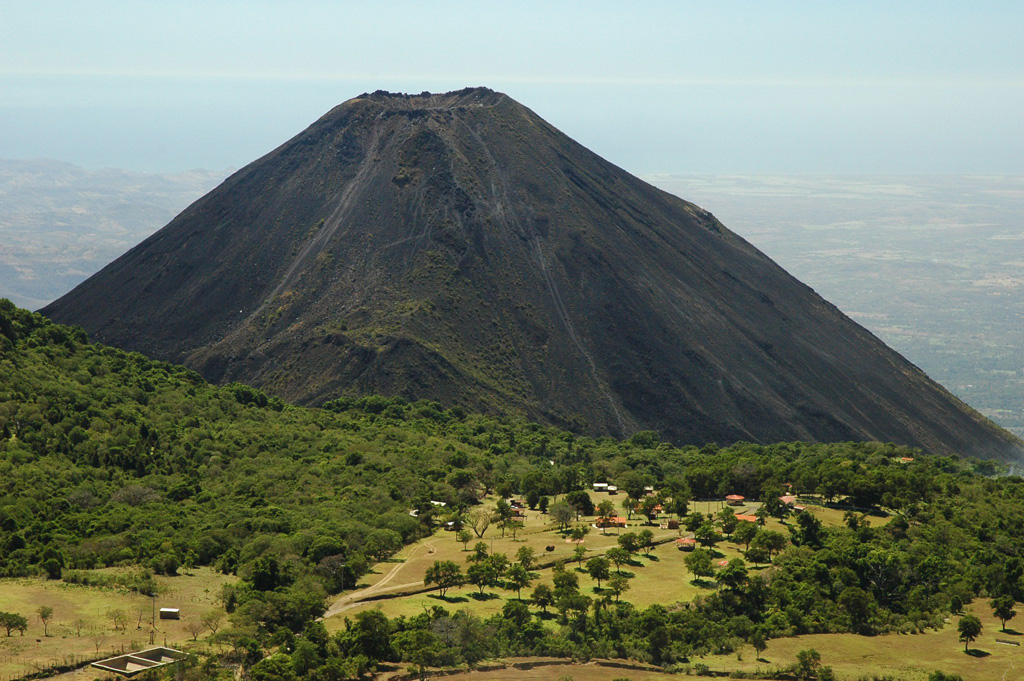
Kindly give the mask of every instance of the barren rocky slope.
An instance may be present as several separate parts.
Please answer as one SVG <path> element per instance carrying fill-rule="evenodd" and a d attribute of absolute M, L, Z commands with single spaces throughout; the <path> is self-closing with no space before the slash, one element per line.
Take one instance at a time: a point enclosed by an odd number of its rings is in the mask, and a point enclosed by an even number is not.
<path fill-rule="evenodd" d="M 677 442 L 877 439 L 917 445 L 936 451 L 1014 458 L 1021 455 L 1021 442 L 987 421 L 701 209 L 644 183 L 577 144 L 526 108 L 501 93 L 479 88 L 438 95 L 367 94 L 340 105 L 290 141 L 241 170 L 157 233 L 43 311 L 60 322 L 82 325 L 97 340 L 187 364 L 215 381 L 247 381 L 293 401 L 315 404 L 343 394 L 382 393 L 432 399 L 486 411 L 518 414 L 590 433 L 624 434 L 652 428 Z"/>

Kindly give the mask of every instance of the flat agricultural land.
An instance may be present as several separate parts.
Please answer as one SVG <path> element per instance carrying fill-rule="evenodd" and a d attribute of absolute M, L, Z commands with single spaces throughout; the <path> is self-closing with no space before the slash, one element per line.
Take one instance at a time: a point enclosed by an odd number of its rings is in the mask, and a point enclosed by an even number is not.
<path fill-rule="evenodd" d="M 217 598 L 222 585 L 237 580 L 206 568 L 198 568 L 174 577 L 156 576 L 159 592 L 155 602 L 148 597 L 118 589 L 76 585 L 33 578 L 0 579 L 0 610 L 18 613 L 28 618 L 28 628 L 23 637 L 14 632 L 10 638 L 0 629 L 0 681 L 16 678 L 50 667 L 149 646 L 153 607 L 173 607 L 181 609 L 181 620 L 156 620 L 155 644 L 183 645 L 193 639 L 186 626 L 207 612 L 220 607 Z M 44 628 L 36 613 L 40 606 L 53 607 L 53 614 L 48 626 L 49 636 L 44 636 Z M 110 612 L 122 610 L 129 617 L 125 631 L 115 631 Z M 92 679 L 104 675 L 97 670 L 89 670 L 86 678 Z M 109 574 L 116 569 L 94 571 Z"/>

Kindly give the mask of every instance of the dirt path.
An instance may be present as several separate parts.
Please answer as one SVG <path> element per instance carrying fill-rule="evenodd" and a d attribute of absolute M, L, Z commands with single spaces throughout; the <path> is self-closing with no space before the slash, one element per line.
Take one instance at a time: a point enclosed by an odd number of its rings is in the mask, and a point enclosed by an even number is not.
<path fill-rule="evenodd" d="M 420 550 L 426 548 L 429 553 L 433 553 L 435 540 L 430 540 L 413 548 L 406 557 L 404 561 L 396 564 L 376 583 L 364 589 L 346 594 L 334 602 L 323 615 L 322 619 L 334 616 L 359 605 L 364 601 L 380 593 L 423 585 L 422 581 L 411 582 L 387 586 Z"/>

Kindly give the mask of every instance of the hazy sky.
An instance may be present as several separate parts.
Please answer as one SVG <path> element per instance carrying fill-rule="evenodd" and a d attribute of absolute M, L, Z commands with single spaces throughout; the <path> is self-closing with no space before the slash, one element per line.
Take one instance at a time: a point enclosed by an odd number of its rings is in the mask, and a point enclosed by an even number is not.
<path fill-rule="evenodd" d="M 1024 2 L 769 1 L 635 2 L 316 2 L 118 1 L 61 2 L 5 0 L 0 5 L 0 158 L 52 157 L 90 167 L 115 166 L 146 170 L 239 167 L 277 146 L 341 101 L 371 90 L 442 91 L 480 84 L 504 91 L 603 156 L 637 173 L 1024 173 Z"/>

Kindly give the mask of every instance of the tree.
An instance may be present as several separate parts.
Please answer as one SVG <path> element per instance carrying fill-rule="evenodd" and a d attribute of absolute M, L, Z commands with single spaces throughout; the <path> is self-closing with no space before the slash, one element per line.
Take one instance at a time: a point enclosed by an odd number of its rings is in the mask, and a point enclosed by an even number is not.
<path fill-rule="evenodd" d="M 742 560 L 738 558 L 733 558 L 718 573 L 716 577 L 719 584 L 734 591 L 739 589 L 747 580 L 747 570 Z"/>
<path fill-rule="evenodd" d="M 626 550 L 620 547 L 614 547 L 606 551 L 606 556 L 611 562 L 615 564 L 617 573 L 621 574 L 621 565 L 629 562 L 630 556 Z"/>
<path fill-rule="evenodd" d="M 214 609 L 207 612 L 203 615 L 201 620 L 204 626 L 210 630 L 212 634 L 216 634 L 221 624 L 224 613 L 219 610 Z"/>
<path fill-rule="evenodd" d="M 725 506 L 717 515 L 717 521 L 723 533 L 729 538 L 736 529 L 739 522 L 733 509 L 729 506 Z"/>
<path fill-rule="evenodd" d="M 569 535 L 572 540 L 576 542 L 582 542 L 586 536 L 590 531 L 590 526 L 582 525 L 571 528 Z"/>
<path fill-rule="evenodd" d="M 364 541 L 363 548 L 364 553 L 373 557 L 379 562 L 384 561 L 402 548 L 402 539 L 399 533 L 389 529 L 378 529 L 369 533 Z"/>
<path fill-rule="evenodd" d="M 850 618 L 852 627 L 857 633 L 868 633 L 867 626 L 871 618 L 874 607 L 874 600 L 870 593 L 856 586 L 850 586 L 843 589 L 837 600 L 837 604 L 846 611 Z"/>
<path fill-rule="evenodd" d="M 969 644 L 977 639 L 982 630 L 982 625 L 979 619 L 975 615 L 969 614 L 962 616 L 958 624 L 959 640 L 965 641 L 965 652 L 969 652 Z"/>
<path fill-rule="evenodd" d="M 618 601 L 621 594 L 630 589 L 630 585 L 628 580 L 625 576 L 616 574 L 609 577 L 608 584 L 609 589 L 614 593 L 616 602 Z"/>
<path fill-rule="evenodd" d="M 762 653 L 767 649 L 767 638 L 763 629 L 761 626 L 754 628 L 750 635 L 749 642 L 754 649 L 758 660 L 760 660 Z"/>
<path fill-rule="evenodd" d="M 796 676 L 800 681 L 806 681 L 815 678 L 821 665 L 821 658 L 819 653 L 814 649 L 800 650 L 797 655 Z"/>
<path fill-rule="evenodd" d="M 714 575 L 715 571 L 713 566 L 712 555 L 710 551 L 706 549 L 694 549 L 684 560 L 687 567 L 696 578 L 694 581 L 700 581 L 700 577 L 710 577 Z"/>
<path fill-rule="evenodd" d="M 576 513 L 572 506 L 564 501 L 558 501 L 549 508 L 549 514 L 552 518 L 560 530 L 564 530 L 568 528 L 571 523 L 575 520 Z"/>
<path fill-rule="evenodd" d="M 517 519 L 513 519 L 507 522 L 507 528 L 511 533 L 513 541 L 515 541 L 517 537 L 518 532 L 522 530 L 525 526 L 524 522 Z"/>
<path fill-rule="evenodd" d="M 468 530 L 463 529 L 463 530 L 458 531 L 456 537 L 458 541 L 464 544 L 464 551 L 468 550 L 468 542 L 473 538 L 473 534 Z"/>
<path fill-rule="evenodd" d="M 527 546 L 522 546 L 517 550 L 516 559 L 526 570 L 531 570 L 536 564 L 536 558 L 534 548 Z"/>
<path fill-rule="evenodd" d="M 23 636 L 28 626 L 28 620 L 20 614 L 8 612 L 0 612 L 0 626 L 6 630 L 6 635 L 10 637 L 12 631 L 19 631 Z"/>
<path fill-rule="evenodd" d="M 531 599 L 534 604 L 542 609 L 543 613 L 547 613 L 547 608 L 554 604 L 554 596 L 551 587 L 543 583 L 536 586 L 531 595 Z"/>
<path fill-rule="evenodd" d="M 649 529 L 643 529 L 637 535 L 640 547 L 644 552 L 646 556 L 650 557 L 650 552 L 654 545 L 654 533 Z"/>
<path fill-rule="evenodd" d="M 574 490 L 565 495 L 565 502 L 574 508 L 577 520 L 581 516 L 590 516 L 594 515 L 594 505 L 589 493 L 584 490 Z"/>
<path fill-rule="evenodd" d="M 650 496 L 645 496 L 640 502 L 638 511 L 641 512 L 650 524 L 657 518 L 658 512 L 658 507 L 660 503 L 657 497 L 652 495 Z"/>
<path fill-rule="evenodd" d="M 521 599 L 521 590 L 528 587 L 534 579 L 534 575 L 527 570 L 521 563 L 513 563 L 506 571 L 506 578 L 508 586 L 516 591 L 517 599 Z"/>
<path fill-rule="evenodd" d="M 462 584 L 464 579 L 462 571 L 457 564 L 452 561 L 435 561 L 432 566 L 427 569 L 424 582 L 427 587 L 435 583 L 438 587 L 440 596 L 444 597 L 449 588 L 458 586 Z"/>
<path fill-rule="evenodd" d="M 579 567 L 582 568 L 582 563 L 587 551 L 586 547 L 580 545 L 575 546 L 572 558 L 573 561 L 577 562 Z"/>
<path fill-rule="evenodd" d="M 477 587 L 482 595 L 485 587 L 491 587 L 497 584 L 498 574 L 495 572 L 493 564 L 488 560 L 484 560 L 470 565 L 466 572 L 466 578 L 469 583 Z"/>
<path fill-rule="evenodd" d="M 199 636 L 206 628 L 205 624 L 200 620 L 191 618 L 185 621 L 185 625 L 186 631 L 193 636 L 193 640 L 197 641 Z"/>
<path fill-rule="evenodd" d="M 605 534 L 606 527 L 611 517 L 614 517 L 615 511 L 614 503 L 610 500 L 606 499 L 598 504 L 597 509 L 596 507 L 597 518 L 602 530 L 602 534 Z"/>
<path fill-rule="evenodd" d="M 126 627 L 128 623 L 128 615 L 123 609 L 114 609 L 107 612 L 107 616 L 111 621 L 115 632 L 120 631 Z"/>
<path fill-rule="evenodd" d="M 746 551 L 749 547 L 750 542 L 756 534 L 758 529 L 755 523 L 747 521 L 739 521 L 735 529 L 732 534 L 732 541 L 743 544 Z"/>
<path fill-rule="evenodd" d="M 44 636 L 49 636 L 48 631 L 48 624 L 52 617 L 53 613 L 53 608 L 48 606 L 39 606 L 36 611 L 38 616 L 44 627 Z"/>
<path fill-rule="evenodd" d="M 587 561 L 586 569 L 591 578 L 597 581 L 599 590 L 601 586 L 601 581 L 609 578 L 610 568 L 610 564 L 607 558 L 600 556 L 595 556 Z"/>
<path fill-rule="evenodd" d="M 641 542 L 639 536 L 635 533 L 630 532 L 620 535 L 617 540 L 619 547 L 626 551 L 630 557 L 641 549 Z"/>
<path fill-rule="evenodd" d="M 468 523 L 473 530 L 477 537 L 482 539 L 492 520 L 492 515 L 488 510 L 479 509 L 470 513 L 468 517 Z"/>
<path fill-rule="evenodd" d="M 709 518 L 702 523 L 694 532 L 695 539 L 703 546 L 713 546 L 722 538 L 715 530 L 713 523 Z"/>
<path fill-rule="evenodd" d="M 411 629 L 394 634 L 394 644 L 404 661 L 410 662 L 418 672 L 422 681 L 426 678 L 426 667 L 436 665 L 441 657 L 443 651 L 443 647 L 437 635 L 426 629 Z"/>
<path fill-rule="evenodd" d="M 1003 595 L 992 600 L 990 603 L 993 613 L 1001 622 L 1001 630 L 1006 632 L 1006 622 L 1014 617 L 1017 613 L 1014 609 L 1015 601 L 1013 597 L 1009 595 Z"/>
<path fill-rule="evenodd" d="M 466 558 L 466 562 L 480 563 L 488 557 L 488 545 L 484 542 L 481 541 L 476 543 L 473 550 Z"/>
<path fill-rule="evenodd" d="M 754 538 L 751 542 L 751 547 L 757 546 L 762 547 L 768 552 L 768 559 L 771 560 L 773 554 L 785 548 L 787 541 L 784 535 L 779 532 L 768 530 L 762 530 L 756 534 Z"/>

